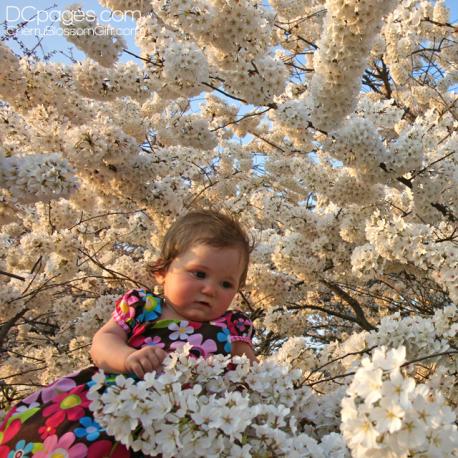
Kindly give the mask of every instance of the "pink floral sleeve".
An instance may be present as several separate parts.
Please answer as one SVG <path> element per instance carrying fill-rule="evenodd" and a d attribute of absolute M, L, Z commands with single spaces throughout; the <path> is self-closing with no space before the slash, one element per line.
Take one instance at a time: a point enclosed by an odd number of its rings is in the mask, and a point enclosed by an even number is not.
<path fill-rule="evenodd" d="M 127 332 L 131 331 L 137 324 L 155 320 L 161 315 L 161 299 L 150 292 L 145 290 L 129 290 L 115 302 L 115 309 L 112 315 L 113 319 Z"/>
<path fill-rule="evenodd" d="M 235 342 L 239 341 L 247 343 L 252 346 L 252 340 L 255 332 L 252 321 L 245 315 L 239 311 L 230 311 L 226 313 L 226 318 L 231 338 L 231 342 Z"/>
<path fill-rule="evenodd" d="M 136 309 L 135 305 L 139 305 L 141 299 L 139 298 L 136 290 L 130 290 L 118 299 L 116 300 L 115 305 L 115 309 L 112 315 L 113 319 L 127 332 L 131 329 L 136 313 Z"/>

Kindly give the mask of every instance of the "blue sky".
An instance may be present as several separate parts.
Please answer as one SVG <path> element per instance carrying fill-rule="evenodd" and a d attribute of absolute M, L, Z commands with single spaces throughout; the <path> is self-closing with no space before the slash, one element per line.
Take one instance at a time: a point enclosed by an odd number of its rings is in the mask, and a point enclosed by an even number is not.
<path fill-rule="evenodd" d="M 38 40 L 34 35 L 39 35 L 42 39 L 39 45 L 45 53 L 56 50 L 68 53 L 68 49 L 73 48 L 73 55 L 78 59 L 84 58 L 83 54 L 77 50 L 63 37 L 59 34 L 61 30 L 58 19 L 61 11 L 70 4 L 77 2 L 70 0 L 7 0 L 0 8 L 0 23 L 9 18 L 9 25 L 16 25 L 21 21 L 36 16 L 29 24 L 28 28 L 20 33 L 19 38 L 29 47 L 37 46 Z M 85 11 L 90 10 L 97 15 L 100 24 L 109 24 L 121 30 L 122 34 L 128 45 L 128 50 L 137 51 L 134 41 L 135 25 L 131 18 L 111 17 L 111 11 L 99 5 L 96 0 L 80 0 L 79 2 Z M 446 0 L 446 4 L 451 10 L 452 23 L 458 21 L 458 0 Z M 63 54 L 55 54 L 52 59 L 55 61 L 70 62 Z M 132 59 L 132 57 L 124 53 L 120 60 L 125 61 Z"/>

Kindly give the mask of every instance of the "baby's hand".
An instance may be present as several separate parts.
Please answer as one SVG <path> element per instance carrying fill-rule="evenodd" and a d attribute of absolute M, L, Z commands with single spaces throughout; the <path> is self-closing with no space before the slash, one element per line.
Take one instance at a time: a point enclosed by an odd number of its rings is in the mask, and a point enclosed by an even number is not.
<path fill-rule="evenodd" d="M 150 372 L 159 368 L 162 362 L 167 355 L 167 353 L 162 349 L 156 346 L 146 346 L 129 354 L 126 358 L 124 364 L 127 372 L 133 373 L 140 378 L 144 377 L 145 373 Z"/>

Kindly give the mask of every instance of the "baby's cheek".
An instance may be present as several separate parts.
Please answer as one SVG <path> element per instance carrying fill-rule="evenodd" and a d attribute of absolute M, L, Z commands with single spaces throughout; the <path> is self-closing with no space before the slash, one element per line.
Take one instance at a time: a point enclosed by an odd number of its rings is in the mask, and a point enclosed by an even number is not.
<path fill-rule="evenodd" d="M 228 304 L 229 305 L 231 303 L 235 296 L 235 295 L 236 294 L 231 291 L 227 291 L 224 296 L 225 300 Z"/>
<path fill-rule="evenodd" d="M 198 285 L 198 281 L 193 277 L 188 276 L 184 276 L 183 278 L 179 280 L 176 284 L 177 289 L 192 288 L 196 288 Z"/>

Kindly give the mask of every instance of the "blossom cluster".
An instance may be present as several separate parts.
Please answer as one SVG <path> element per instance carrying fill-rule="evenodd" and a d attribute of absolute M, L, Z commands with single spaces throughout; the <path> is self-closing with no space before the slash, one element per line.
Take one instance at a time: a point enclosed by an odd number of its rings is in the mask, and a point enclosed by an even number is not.
<path fill-rule="evenodd" d="M 451 377 L 456 369 L 456 363 L 453 356 L 447 355 L 454 345 L 453 340 L 456 335 L 458 326 L 457 321 L 457 309 L 455 305 L 451 305 L 436 311 L 432 317 L 409 316 L 401 318 L 399 313 L 382 318 L 378 330 L 365 334 L 365 340 L 370 348 L 385 346 L 389 348 L 396 348 L 402 345 L 405 350 L 406 356 L 410 361 L 427 356 L 430 357 L 423 364 L 423 369 L 432 368 L 439 363 L 441 367 L 431 379 L 437 378 L 436 385 L 450 402 L 456 402 L 456 395 L 449 385 Z M 440 356 L 434 357 L 435 354 Z"/>
<path fill-rule="evenodd" d="M 80 94 L 91 99 L 108 100 L 112 100 L 118 97 L 128 96 L 137 99 L 142 100 L 147 98 L 154 87 L 153 83 L 145 78 L 144 74 L 138 66 L 131 62 L 124 64 L 117 63 L 112 68 L 107 69 L 91 59 L 87 59 L 73 67 L 73 76 L 77 84 L 77 89 Z"/>
<path fill-rule="evenodd" d="M 13 85 L 14 90 L 23 90 L 25 85 L 24 79 L 20 70 L 19 60 L 7 46 L 2 42 L 0 42 L 0 58 L 3 63 L 2 69 L 0 72 L 0 95 L 3 97 L 7 96 Z"/>
<path fill-rule="evenodd" d="M 223 77 L 225 81 L 225 87 L 236 96 L 241 98 L 252 104 L 259 105 L 267 105 L 273 101 L 274 96 L 281 94 L 284 91 L 286 71 L 284 64 L 279 60 L 267 55 L 251 60 L 241 58 L 239 63 L 233 70 L 224 72 Z"/>
<path fill-rule="evenodd" d="M 68 40 L 73 43 L 90 57 L 106 67 L 110 67 L 117 59 L 119 55 L 126 46 L 124 39 L 109 25 L 98 25 L 95 15 L 83 12 L 78 5 L 73 5 L 63 12 L 62 17 L 61 25 Z M 96 35 L 96 40 L 93 39 Z"/>
<path fill-rule="evenodd" d="M 384 182 L 383 173 L 379 165 L 388 161 L 388 154 L 376 129 L 373 123 L 367 119 L 357 118 L 349 119 L 345 125 L 334 134 L 334 142 L 328 149 L 329 153 L 336 159 L 340 160 L 346 166 L 353 169 L 357 169 L 359 175 L 364 176 L 366 182 Z"/>
<path fill-rule="evenodd" d="M 426 224 L 408 223 L 401 217 L 395 216 L 390 220 L 383 218 L 377 210 L 366 224 L 366 237 L 371 244 L 377 255 L 387 260 L 394 260 L 404 264 L 411 263 L 419 268 L 427 270 L 430 266 L 435 265 L 435 271 L 431 275 L 437 282 L 447 288 L 453 301 L 458 299 L 458 290 L 456 280 L 456 267 L 458 263 L 458 251 L 453 245 L 445 242 L 431 249 L 431 244 L 435 238 L 435 231 L 434 227 Z M 358 270 L 358 265 L 354 264 L 354 269 Z M 355 256 L 354 261 L 360 258 Z"/>
<path fill-rule="evenodd" d="M 422 37 L 442 36 L 443 38 L 447 36 L 447 29 L 439 25 L 448 23 L 449 12 L 443 1 L 439 1 L 434 4 L 426 1 L 420 2 L 401 2 L 390 17 L 388 17 L 385 25 L 382 31 L 382 35 L 386 45 L 385 57 L 387 63 L 390 67 L 392 75 L 396 83 L 402 85 L 407 81 L 417 59 L 410 56 L 415 56 L 415 51 L 421 48 Z M 439 19 L 434 24 L 435 18 Z M 408 29 L 409 33 L 405 33 Z"/>
<path fill-rule="evenodd" d="M 310 91 L 314 103 L 312 115 L 312 121 L 315 126 L 326 131 L 334 130 L 355 107 L 355 99 L 360 88 L 359 80 L 366 64 L 366 59 L 374 38 L 381 28 L 382 24 L 382 17 L 391 11 L 397 2 L 391 1 L 348 1 L 343 3 L 337 0 L 330 0 L 326 2 L 327 13 L 323 27 L 326 30 L 318 44 L 319 50 L 315 53 L 314 60 L 315 73 L 310 83 Z M 333 94 L 332 100 L 328 94 Z"/>
<path fill-rule="evenodd" d="M 406 352 L 404 347 L 388 350 L 383 346 L 374 351 L 372 358 L 364 357 L 347 391 L 347 395 L 342 401 L 342 433 L 354 457 L 391 456 L 411 456 L 415 454 L 431 456 L 452 456 L 457 445 L 458 435 L 453 411 L 447 406 L 441 393 L 433 390 L 426 384 L 417 384 L 413 378 L 406 375 L 403 368 Z"/>
<path fill-rule="evenodd" d="M 167 24 L 176 28 L 188 31 L 199 44 L 210 45 L 214 50 L 210 53 L 213 62 L 224 59 L 224 55 L 234 57 L 242 49 L 246 50 L 253 57 L 264 51 L 269 43 L 272 29 L 271 15 L 264 8 L 259 8 L 257 4 L 246 0 L 236 1 L 232 0 L 190 1 L 178 1 L 154 0 L 152 4 L 160 18 Z M 239 27 L 233 28 L 234 22 Z"/>
<path fill-rule="evenodd" d="M 249 457 L 261 454 L 266 456 L 327 457 L 346 457 L 348 453 L 340 435 L 335 433 L 324 435 L 320 443 L 300 429 L 301 412 L 297 407 L 299 402 L 304 409 L 310 396 L 308 387 L 301 388 L 294 385 L 302 375 L 299 370 L 289 371 L 287 367 L 265 362 L 251 367 L 245 356 L 231 358 L 218 355 L 206 360 L 189 358 L 189 343 L 182 348 L 166 357 L 164 373 L 151 372 L 145 375 L 144 380 L 138 381 L 118 375 L 113 383 L 107 383 L 103 372 L 94 376 L 88 397 L 92 401 L 90 407 L 97 421 L 112 435 L 122 443 L 148 454 L 161 453 L 164 457 L 213 455 L 233 457 L 240 456 Z"/>
<path fill-rule="evenodd" d="M 2 187 L 6 188 L 14 197 L 18 201 L 24 203 L 29 203 L 39 201 L 48 201 L 54 199 L 70 197 L 68 196 L 77 189 L 78 183 L 74 175 L 74 172 L 66 160 L 58 153 L 42 154 L 28 155 L 26 161 L 21 160 L 21 156 L 14 156 L 10 158 L 0 157 L 0 170 L 2 174 Z"/>

